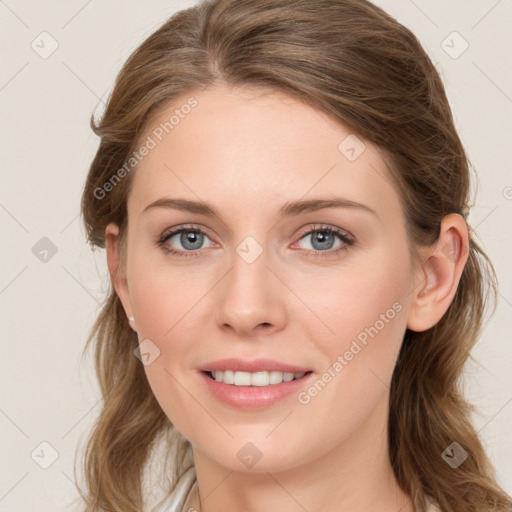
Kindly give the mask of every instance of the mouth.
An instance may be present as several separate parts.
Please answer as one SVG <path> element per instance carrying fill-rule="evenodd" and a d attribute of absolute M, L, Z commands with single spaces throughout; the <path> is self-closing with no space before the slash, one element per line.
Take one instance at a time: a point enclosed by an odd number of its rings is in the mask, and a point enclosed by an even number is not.
<path fill-rule="evenodd" d="M 256 387 L 271 386 L 302 379 L 313 372 L 311 371 L 297 373 L 276 371 L 263 371 L 255 372 L 233 371 L 229 370 L 221 371 L 220 370 L 212 371 L 203 371 L 210 379 L 220 383 L 226 384 L 239 387 Z"/>

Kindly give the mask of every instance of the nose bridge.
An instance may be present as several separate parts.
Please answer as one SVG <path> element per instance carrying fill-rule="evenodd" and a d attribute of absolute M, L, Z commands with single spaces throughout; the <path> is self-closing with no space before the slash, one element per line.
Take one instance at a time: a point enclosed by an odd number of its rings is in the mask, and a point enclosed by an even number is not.
<path fill-rule="evenodd" d="M 229 290 L 226 290 L 239 305 L 240 310 L 247 309 L 247 311 L 256 307 L 260 307 L 268 298 L 264 297 L 269 293 L 269 276 L 270 272 L 267 267 L 269 258 L 268 249 L 261 244 L 252 236 L 247 236 L 236 246 L 232 259 L 232 270 L 229 276 Z"/>
<path fill-rule="evenodd" d="M 218 303 L 217 320 L 220 326 L 229 325 L 241 334 L 248 335 L 254 329 L 263 324 L 279 328 L 284 318 L 283 303 L 279 300 L 280 294 L 276 281 L 268 267 L 270 262 L 269 249 L 265 247 L 252 236 L 247 236 L 233 249 L 231 270 L 226 276 L 220 292 L 221 296 Z"/>

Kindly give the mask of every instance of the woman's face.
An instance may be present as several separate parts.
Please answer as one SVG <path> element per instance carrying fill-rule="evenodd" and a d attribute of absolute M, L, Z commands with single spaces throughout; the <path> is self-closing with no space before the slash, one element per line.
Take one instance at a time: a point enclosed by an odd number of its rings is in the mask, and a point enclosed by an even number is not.
<path fill-rule="evenodd" d="M 279 93 L 266 94 L 217 86 L 183 98 L 155 117 L 142 140 L 148 149 L 134 174 L 128 202 L 127 287 L 119 292 L 126 310 L 133 314 L 149 383 L 164 412 L 197 451 L 223 467 L 239 471 L 276 471 L 296 467 L 338 449 L 347 448 L 357 435 L 384 435 L 390 381 L 405 329 L 416 276 L 408 248 L 406 228 L 399 195 L 391 185 L 388 170 L 377 149 L 322 113 Z M 222 374 L 230 382 L 262 384 L 247 387 L 212 380 L 204 371 L 226 357 L 249 363 L 259 359 L 273 360 L 251 369 L 273 371 L 272 375 Z M 269 384 L 267 378 L 280 382 L 283 365 L 310 372 L 295 381 Z M 236 370 L 236 362 L 219 363 L 219 368 Z M 338 206 L 325 207 L 330 201 L 339 201 Z"/>

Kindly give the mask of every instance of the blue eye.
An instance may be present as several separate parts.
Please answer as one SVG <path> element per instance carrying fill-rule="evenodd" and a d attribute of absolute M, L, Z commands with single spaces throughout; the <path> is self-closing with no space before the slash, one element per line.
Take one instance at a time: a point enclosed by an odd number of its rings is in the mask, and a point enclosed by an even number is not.
<path fill-rule="evenodd" d="M 331 228 L 330 226 L 325 228 L 318 228 L 313 230 L 309 230 L 300 240 L 308 239 L 309 237 L 311 248 L 305 249 L 323 252 L 334 249 L 333 248 L 337 238 L 339 243 L 332 252 L 336 252 L 340 247 L 345 249 L 347 245 L 351 245 L 352 241 L 347 235 Z"/>
<path fill-rule="evenodd" d="M 178 256 L 188 256 L 191 254 L 195 254 L 203 245 L 205 238 L 209 239 L 205 233 L 201 229 L 195 228 L 187 228 L 181 227 L 165 234 L 158 241 L 158 243 L 165 252 L 174 254 Z M 172 245 L 173 247 L 178 241 L 185 250 L 177 250 L 169 248 L 169 242 L 171 242 L 173 238 L 177 238 Z"/>
<path fill-rule="evenodd" d="M 311 228 L 300 237 L 299 241 L 310 238 L 312 248 L 307 248 L 303 250 L 314 253 L 312 257 L 319 258 L 331 257 L 345 250 L 350 246 L 354 244 L 354 239 L 346 232 L 336 227 L 321 225 L 316 225 Z M 199 254 L 206 239 L 210 240 L 203 230 L 197 227 L 191 226 L 184 226 L 165 232 L 157 241 L 157 245 L 167 254 L 172 254 L 179 257 L 195 256 Z M 177 244 L 181 244 L 184 249 L 175 249 Z M 338 245 L 333 248 L 337 238 L 339 241 Z"/>

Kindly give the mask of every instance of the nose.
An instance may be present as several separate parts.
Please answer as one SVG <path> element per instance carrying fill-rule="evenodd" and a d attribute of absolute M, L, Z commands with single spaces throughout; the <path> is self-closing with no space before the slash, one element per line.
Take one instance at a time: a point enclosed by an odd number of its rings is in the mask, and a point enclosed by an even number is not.
<path fill-rule="evenodd" d="M 286 289 L 276 275 L 276 270 L 269 268 L 269 261 L 264 250 L 253 262 L 237 253 L 234 253 L 230 270 L 216 289 L 218 296 L 216 315 L 217 325 L 223 330 L 233 330 L 239 337 L 248 338 L 264 334 L 268 335 L 283 329 L 286 322 L 286 310 L 284 296 Z"/>

